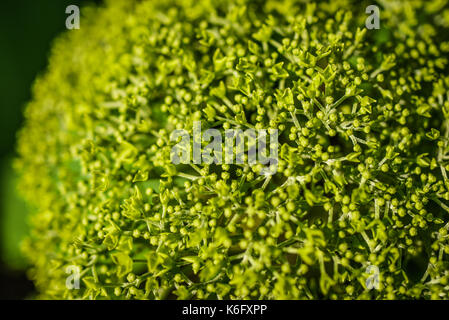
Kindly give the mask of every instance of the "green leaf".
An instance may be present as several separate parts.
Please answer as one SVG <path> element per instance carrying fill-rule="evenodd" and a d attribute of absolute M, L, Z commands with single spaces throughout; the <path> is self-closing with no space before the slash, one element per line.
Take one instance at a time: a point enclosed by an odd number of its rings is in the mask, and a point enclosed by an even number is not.
<path fill-rule="evenodd" d="M 103 245 L 107 245 L 106 246 L 108 250 L 112 250 L 116 248 L 118 244 L 119 240 L 117 235 L 112 234 L 108 234 L 105 237 L 104 241 L 103 239 Z"/>
<path fill-rule="evenodd" d="M 112 254 L 111 255 L 112 261 L 118 266 L 118 270 L 117 273 L 118 277 L 121 277 L 126 275 L 132 271 L 133 265 L 133 260 L 131 259 L 127 253 L 121 252 L 117 252 Z"/>
<path fill-rule="evenodd" d="M 360 162 L 360 159 L 359 161 L 358 156 L 362 153 L 358 152 L 354 152 L 352 153 L 351 153 L 346 156 L 346 160 L 353 162 Z"/>
<path fill-rule="evenodd" d="M 142 182 L 148 180 L 148 171 L 144 170 L 139 170 L 135 175 L 132 182 Z"/>
<path fill-rule="evenodd" d="M 93 290 L 93 291 L 97 291 L 101 287 L 99 283 L 97 283 L 93 277 L 89 276 L 87 277 L 83 277 L 82 280 L 85 284 L 87 288 Z"/>
<path fill-rule="evenodd" d="M 215 77 L 214 73 L 208 70 L 204 69 L 202 69 L 201 72 L 201 76 L 199 80 L 199 83 L 205 86 L 209 85 L 214 79 Z"/>
<path fill-rule="evenodd" d="M 262 42 L 266 42 L 270 40 L 272 32 L 272 27 L 267 25 L 263 25 L 253 36 L 256 40 L 258 40 Z"/>
<path fill-rule="evenodd" d="M 161 262 L 157 253 L 155 252 L 150 252 L 147 257 L 147 261 L 148 271 L 152 273 L 156 272 L 157 269 Z"/>
<path fill-rule="evenodd" d="M 430 162 L 429 158 L 427 158 L 428 153 L 423 153 L 417 157 L 417 164 L 422 167 L 426 167 L 429 166 Z"/>
<path fill-rule="evenodd" d="M 186 261 L 193 264 L 194 263 L 198 263 L 200 261 L 199 257 L 195 256 L 185 256 L 187 257 L 182 257 L 182 260 Z"/>
<path fill-rule="evenodd" d="M 431 106 L 424 104 L 426 105 L 422 105 L 417 108 L 417 113 L 422 116 L 429 118 L 431 117 L 431 115 L 429 111 L 431 110 Z"/>
<path fill-rule="evenodd" d="M 260 48 L 259 47 L 256 43 L 250 40 L 248 42 L 248 50 L 252 53 L 256 55 L 260 54 L 259 53 Z"/>
<path fill-rule="evenodd" d="M 440 133 L 439 130 L 432 128 L 431 127 L 431 131 L 426 133 L 426 137 L 430 139 L 431 140 L 435 140 L 439 138 L 440 137 Z"/>
<path fill-rule="evenodd" d="M 317 202 L 317 198 L 314 193 L 307 189 L 304 190 L 304 195 L 307 203 L 311 206 L 312 206 Z"/>
<path fill-rule="evenodd" d="M 282 62 L 275 64 L 271 69 L 271 71 L 275 79 L 286 78 L 289 76 L 288 72 L 284 69 L 283 68 L 283 62 Z"/>
<path fill-rule="evenodd" d="M 322 77 L 323 81 L 327 82 L 328 83 L 332 81 L 335 77 L 337 73 L 337 72 L 332 69 L 331 65 L 328 65 L 324 70 L 322 73 Z"/>
<path fill-rule="evenodd" d="M 213 96 L 215 96 L 222 99 L 223 98 L 226 96 L 226 87 L 223 81 L 220 81 L 220 82 L 218 86 L 219 87 L 215 87 L 210 90 L 210 94 Z"/>

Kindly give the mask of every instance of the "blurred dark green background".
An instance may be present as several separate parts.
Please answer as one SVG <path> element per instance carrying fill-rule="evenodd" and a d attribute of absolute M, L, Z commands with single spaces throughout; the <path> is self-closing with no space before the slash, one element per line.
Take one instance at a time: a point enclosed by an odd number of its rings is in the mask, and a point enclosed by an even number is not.
<path fill-rule="evenodd" d="M 2 0 L 0 10 L 0 299 L 22 299 L 32 297 L 34 289 L 32 283 L 24 276 L 27 265 L 20 252 L 20 243 L 27 232 L 27 207 L 18 197 L 15 185 L 16 177 L 11 168 L 11 161 L 15 155 L 15 143 L 16 133 L 22 123 L 22 112 L 26 103 L 30 98 L 30 91 L 31 85 L 37 74 L 45 71 L 50 46 L 54 37 L 65 30 L 65 21 L 68 16 L 65 12 L 66 7 L 71 4 L 80 6 L 82 15 L 82 8 L 86 3 L 101 2 L 98 0 Z M 81 18 L 81 29 L 83 23 Z M 75 30 L 67 32 L 78 32 Z"/>

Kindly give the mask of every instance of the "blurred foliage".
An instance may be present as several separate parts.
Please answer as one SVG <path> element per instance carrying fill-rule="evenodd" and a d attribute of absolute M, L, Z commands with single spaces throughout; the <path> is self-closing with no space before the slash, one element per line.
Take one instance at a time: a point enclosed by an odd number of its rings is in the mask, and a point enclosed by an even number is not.
<path fill-rule="evenodd" d="M 0 14 L 0 171 L 0 261 L 5 263 L 8 268 L 24 268 L 24 261 L 20 254 L 19 243 L 26 231 L 26 215 L 24 206 L 17 196 L 15 185 L 15 179 L 10 164 L 10 159 L 14 154 L 14 148 L 16 133 L 23 119 L 22 114 L 23 106 L 31 97 L 31 84 L 38 73 L 44 71 L 48 54 L 53 38 L 59 33 L 65 30 L 65 21 L 67 17 L 65 10 L 67 6 L 72 4 L 81 6 L 86 3 L 101 2 L 93 0 L 38 0 L 21 0 L 20 2 L 12 0 L 2 0 L 2 8 Z"/>
<path fill-rule="evenodd" d="M 6 263 L 10 268 L 17 269 L 24 269 L 26 266 L 26 262 L 20 251 L 20 246 L 21 240 L 25 237 L 28 232 L 28 226 L 26 222 L 27 207 L 18 194 L 17 185 L 17 177 L 11 167 L 11 161 L 7 160 L 1 168 L 1 187 L 3 191 L 0 199 L 1 209 L 4 213 L 1 226 L 1 232 L 0 232 L 3 257 Z"/>

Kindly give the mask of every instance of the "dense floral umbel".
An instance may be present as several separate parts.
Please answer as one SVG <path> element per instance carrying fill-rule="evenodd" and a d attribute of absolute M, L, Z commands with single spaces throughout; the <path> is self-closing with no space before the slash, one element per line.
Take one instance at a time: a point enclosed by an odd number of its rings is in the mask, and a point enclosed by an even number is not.
<path fill-rule="evenodd" d="M 19 136 L 17 167 L 22 173 L 21 190 L 35 208 L 32 233 L 23 246 L 33 265 L 29 273 L 43 298 L 210 299 L 343 299 L 449 298 L 449 93 L 449 16 L 448 1 L 377 1 L 381 11 L 379 31 L 365 29 L 367 2 L 343 0 L 319 1 L 182 0 L 146 1 L 112 1 L 98 9 L 84 8 L 80 30 L 67 32 L 55 42 L 47 72 L 35 82 L 33 98 L 26 110 L 26 122 Z M 191 130 L 194 121 L 202 121 L 203 128 L 279 129 L 279 167 L 274 176 L 260 175 L 261 165 L 173 165 L 170 161 L 170 133 L 177 129 Z M 68 290 L 66 284 L 68 266 L 81 267 L 81 289 Z M 379 268 L 379 288 L 366 287 L 370 266 Z"/>

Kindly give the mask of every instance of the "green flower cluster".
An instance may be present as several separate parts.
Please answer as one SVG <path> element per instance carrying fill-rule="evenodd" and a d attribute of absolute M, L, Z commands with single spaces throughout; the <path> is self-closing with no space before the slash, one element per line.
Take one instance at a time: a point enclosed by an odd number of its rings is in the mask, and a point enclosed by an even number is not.
<path fill-rule="evenodd" d="M 449 298 L 449 62 L 449 1 L 376 1 L 380 9 L 380 30 L 367 30 L 365 8 L 373 2 L 342 0 L 319 1 L 283 0 L 182 0 L 146 1 L 110 0 L 101 8 L 82 8 L 81 30 L 67 32 L 55 42 L 47 72 L 35 82 L 33 98 L 26 110 L 26 123 L 19 135 L 17 169 L 22 172 L 21 190 L 37 211 L 31 216 L 33 231 L 23 246 L 33 265 L 29 272 L 43 298 L 154 299 L 360 299 Z M 279 129 L 279 166 L 275 175 L 260 175 L 261 165 L 235 164 L 171 164 L 171 133 L 178 128 L 191 132 L 194 121 L 201 121 L 203 128 Z M 80 268 L 81 288 L 69 290 L 66 285 L 70 265 Z M 373 288 L 368 277 L 375 277 L 379 284 Z M 378 276 L 366 271 L 378 268 Z"/>

